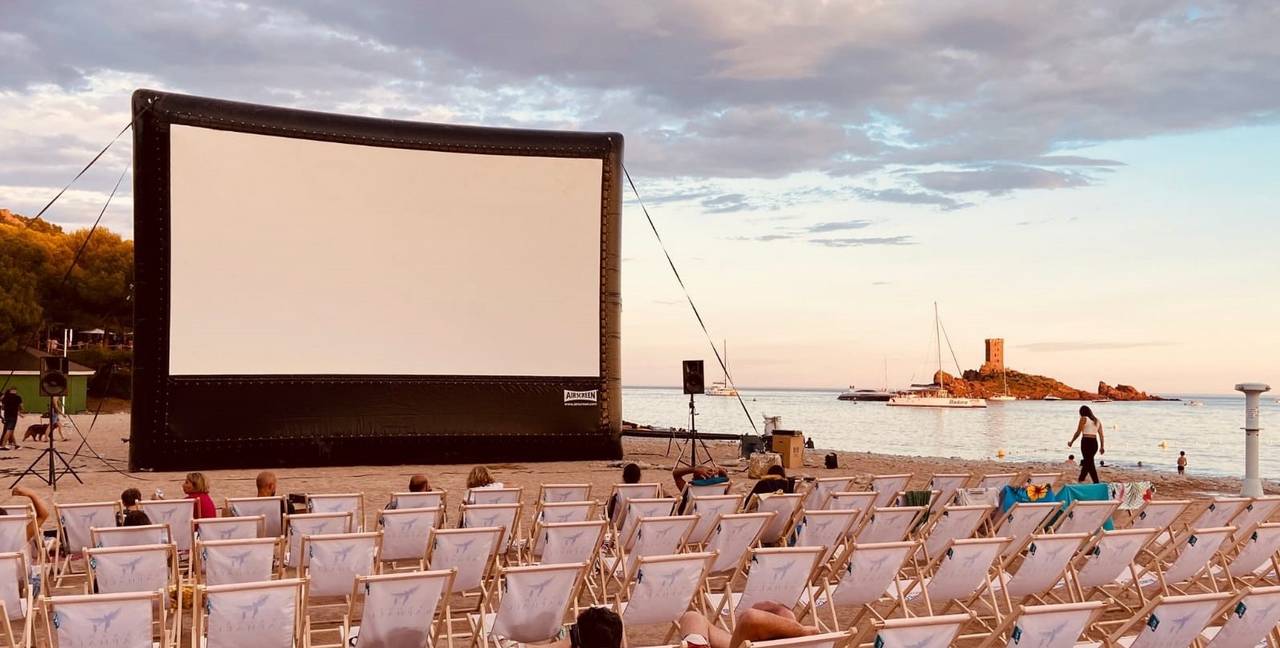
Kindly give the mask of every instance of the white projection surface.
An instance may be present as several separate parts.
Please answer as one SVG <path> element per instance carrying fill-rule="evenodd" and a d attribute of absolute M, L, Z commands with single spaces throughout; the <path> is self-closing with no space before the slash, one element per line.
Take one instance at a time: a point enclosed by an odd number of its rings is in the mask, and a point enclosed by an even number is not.
<path fill-rule="evenodd" d="M 388 148 L 248 134 L 174 124 L 170 134 L 170 375 L 389 375 L 600 376 L 600 261 L 602 160 L 593 159 L 486 155 Z"/>

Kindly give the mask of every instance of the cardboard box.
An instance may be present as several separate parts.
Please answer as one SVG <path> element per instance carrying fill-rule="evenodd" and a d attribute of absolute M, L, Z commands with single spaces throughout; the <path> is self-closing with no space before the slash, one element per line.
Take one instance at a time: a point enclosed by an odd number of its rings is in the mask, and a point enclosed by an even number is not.
<path fill-rule="evenodd" d="M 805 439 L 801 431 L 774 430 L 771 439 L 771 450 L 780 455 L 783 467 L 788 469 L 804 467 L 804 451 Z"/>

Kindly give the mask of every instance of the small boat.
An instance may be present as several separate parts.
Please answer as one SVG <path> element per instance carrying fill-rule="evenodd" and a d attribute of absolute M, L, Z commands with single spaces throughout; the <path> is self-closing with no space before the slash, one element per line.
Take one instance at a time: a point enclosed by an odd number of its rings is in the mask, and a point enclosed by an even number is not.
<path fill-rule="evenodd" d="M 1197 400 L 1189 400 L 1184 403 L 1186 406 L 1199 407 L 1203 406 L 1205 404 L 1201 401 Z"/>
<path fill-rule="evenodd" d="M 1047 401 L 1060 401 L 1063 399 L 1051 394 L 1045 396 L 1042 400 Z"/>
<path fill-rule="evenodd" d="M 1007 381 L 1007 371 L 1002 367 L 1002 373 L 1003 393 L 1001 394 L 990 397 L 986 400 L 998 402 L 1005 402 L 1017 400 L 1016 398 L 1009 393 Z"/>
<path fill-rule="evenodd" d="M 710 387 L 705 390 L 705 395 L 712 396 L 739 397 L 739 391 L 734 387 L 729 385 L 728 381 L 727 372 L 728 359 L 727 352 L 727 340 L 722 342 L 723 346 L 723 357 L 725 365 L 725 370 L 723 380 L 712 382 Z"/>
<path fill-rule="evenodd" d="M 867 401 L 884 402 L 889 400 L 895 395 L 887 390 L 863 389 L 855 389 L 853 385 L 850 385 L 848 390 L 841 393 L 837 398 L 842 401 Z"/>
<path fill-rule="evenodd" d="M 1090 402 L 1097 403 L 1108 403 L 1113 402 L 1113 399 L 1107 398 L 1101 398 L 1097 399 L 1094 399 Z"/>
<path fill-rule="evenodd" d="M 986 400 L 996 402 L 1002 402 L 1015 401 L 1018 399 L 1014 396 L 1007 394 L 1001 394 L 988 397 Z"/>

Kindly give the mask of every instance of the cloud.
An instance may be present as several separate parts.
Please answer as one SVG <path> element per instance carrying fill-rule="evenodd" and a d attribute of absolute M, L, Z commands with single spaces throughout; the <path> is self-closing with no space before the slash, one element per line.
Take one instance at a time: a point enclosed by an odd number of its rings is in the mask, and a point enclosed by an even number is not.
<path fill-rule="evenodd" d="M 916 244 L 912 237 L 900 235 L 901 236 L 879 237 L 845 238 L 823 239 L 810 239 L 808 242 L 828 247 L 836 247 L 840 248 L 849 247 L 878 246 L 903 246 Z"/>
<path fill-rule="evenodd" d="M 1033 352 L 1060 352 L 1110 350 L 1122 350 L 1140 348 L 1174 346 L 1172 342 L 1155 341 L 1143 342 L 1076 341 L 1067 341 L 1063 342 L 1041 342 L 1016 345 L 1017 348 Z"/>
<path fill-rule="evenodd" d="M 807 227 L 806 230 L 811 233 L 823 233 L 837 231 L 856 229 L 862 229 L 872 225 L 872 221 L 859 219 L 849 220 L 850 221 L 820 223 Z"/>
<path fill-rule="evenodd" d="M 733 193 L 731 194 L 723 194 L 703 199 L 701 202 L 705 212 L 715 214 L 737 212 L 753 209 L 746 195 L 741 193 Z"/>
<path fill-rule="evenodd" d="M 960 209 L 971 206 L 971 204 L 948 196 L 925 192 L 903 190 L 894 188 L 884 189 L 870 189 L 862 188 L 856 190 L 855 194 L 859 197 L 868 200 L 906 204 L 933 205 L 939 207 L 945 211 Z"/>
<path fill-rule="evenodd" d="M 993 165 L 983 168 L 959 171 L 934 171 L 908 174 L 909 178 L 926 189 L 946 193 L 983 192 L 992 196 L 1001 195 L 1023 189 L 1057 189 L 1087 186 L 1093 183 L 1089 177 L 1077 172 L 1059 171 L 1016 165 Z"/>
<path fill-rule="evenodd" d="M 877 286 L 883 286 L 890 285 L 893 283 L 889 281 L 873 281 L 870 285 Z"/>
<path fill-rule="evenodd" d="M 770 242 L 782 240 L 789 240 L 795 238 L 794 236 L 787 234 L 764 234 L 766 235 L 730 237 L 726 240 L 742 241 L 765 242 Z"/>

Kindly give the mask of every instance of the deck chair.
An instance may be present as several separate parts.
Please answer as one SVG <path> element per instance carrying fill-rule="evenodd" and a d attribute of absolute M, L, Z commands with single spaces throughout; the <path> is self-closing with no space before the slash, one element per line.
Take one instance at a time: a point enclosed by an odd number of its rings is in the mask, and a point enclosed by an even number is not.
<path fill-rule="evenodd" d="M 1280 550 L 1280 523 L 1263 523 L 1255 526 L 1250 536 L 1229 550 L 1229 560 L 1224 568 L 1213 569 L 1216 576 L 1221 576 L 1227 580 L 1225 589 L 1235 589 L 1253 585 L 1265 584 L 1268 576 L 1280 577 L 1280 565 L 1277 561 L 1277 555 Z"/>
<path fill-rule="evenodd" d="M 997 474 L 987 474 L 982 476 L 978 481 L 974 488 L 987 490 L 988 489 L 1000 489 L 1012 485 L 1018 476 L 1018 473 L 999 473 Z"/>
<path fill-rule="evenodd" d="M 1235 527 L 1219 527 L 1217 528 L 1195 529 L 1189 534 L 1168 546 L 1158 554 L 1144 573 L 1139 574 L 1138 586 L 1144 588 L 1155 585 L 1160 593 L 1167 595 L 1175 594 L 1184 595 L 1191 593 L 1189 588 L 1198 587 L 1205 591 L 1215 592 L 1218 584 L 1211 576 L 1211 568 L 1220 557 L 1220 553 L 1227 547 L 1235 531 Z M 1201 581 L 1201 576 L 1209 576 L 1207 585 Z"/>
<path fill-rule="evenodd" d="M 310 494 L 306 495 L 307 512 L 312 513 L 350 513 L 353 518 L 353 532 L 363 531 L 365 515 L 363 493 L 341 493 L 339 494 Z"/>
<path fill-rule="evenodd" d="M 119 547 L 160 544 L 168 544 L 172 542 L 171 532 L 168 524 L 153 524 L 129 527 L 109 527 L 99 528 L 95 527 L 90 529 L 93 547 Z"/>
<path fill-rule="evenodd" d="M 590 500 L 591 487 L 590 483 L 578 483 L 574 484 L 544 484 L 540 486 L 537 503 L 541 504 L 571 502 L 578 502 Z"/>
<path fill-rule="evenodd" d="M 213 540 L 206 541 L 198 538 L 193 554 L 193 576 L 197 583 L 211 586 L 248 583 L 278 579 L 282 577 L 281 538 L 256 538 Z"/>
<path fill-rule="evenodd" d="M 574 522 L 554 523 L 540 525 L 530 545 L 530 563 L 555 564 L 573 562 L 592 564 L 604 539 L 607 524 L 602 520 L 586 520 Z"/>
<path fill-rule="evenodd" d="M 508 568 L 503 570 L 501 594 L 496 601 L 487 603 L 492 608 L 468 616 L 472 628 L 473 642 L 488 647 L 491 640 L 498 646 L 511 643 L 523 644 L 549 641 L 557 638 L 566 622 L 579 592 L 586 566 L 582 564 L 560 564 Z"/>
<path fill-rule="evenodd" d="M 801 510 L 802 500 L 807 496 L 799 494 L 773 494 L 764 496 L 757 495 L 751 496 L 756 505 L 748 504 L 745 510 L 757 512 L 774 514 L 772 518 L 763 531 L 760 542 L 765 545 L 774 545 L 786 538 Z"/>
<path fill-rule="evenodd" d="M 135 592 L 128 593 L 62 596 L 43 598 L 42 618 L 45 631 L 51 646 L 66 648 L 97 646 L 109 646 L 121 648 L 154 648 L 158 637 L 161 648 L 169 645 L 168 620 L 160 592 Z"/>
<path fill-rule="evenodd" d="M 517 504 L 521 503 L 523 488 L 472 488 L 467 490 L 463 503 L 467 505 Z"/>
<path fill-rule="evenodd" d="M 684 516 L 645 517 L 637 518 L 631 535 L 622 539 L 617 548 L 617 556 L 609 571 L 610 575 L 620 579 L 632 570 L 637 560 L 645 556 L 677 554 L 682 552 L 697 521 L 696 516 Z"/>
<path fill-rule="evenodd" d="M 1239 535 L 1245 537 L 1251 534 L 1255 526 L 1269 521 L 1280 507 L 1280 496 L 1263 496 L 1255 498 L 1229 522 L 1229 526 L 1235 526 Z"/>
<path fill-rule="evenodd" d="M 377 530 L 383 532 L 380 559 L 381 563 L 390 563 L 393 568 L 407 561 L 413 562 L 414 569 L 420 567 L 422 558 L 425 554 L 431 529 L 438 528 L 442 521 L 443 513 L 440 507 L 430 508 L 407 508 L 387 509 L 379 512 L 377 519 Z"/>
<path fill-rule="evenodd" d="M 265 519 L 263 515 L 250 516 L 207 518 L 196 518 L 190 522 L 193 537 L 204 541 L 260 538 L 265 537 Z"/>
<path fill-rule="evenodd" d="M 897 500 L 898 494 L 904 491 L 913 475 L 909 474 L 879 475 L 873 476 L 870 489 L 878 494 L 873 506 L 877 507 L 885 507 L 892 506 Z"/>
<path fill-rule="evenodd" d="M 435 508 L 439 507 L 443 509 L 447 507 L 447 492 L 441 490 L 419 492 L 400 492 L 392 493 L 386 509 L 423 508 Z"/>
<path fill-rule="evenodd" d="M 1051 487 L 1056 487 L 1062 480 L 1064 475 L 1063 471 L 1055 471 L 1037 472 L 1033 471 L 1028 473 L 1026 484 L 1047 485 Z"/>
<path fill-rule="evenodd" d="M 1128 648 L 1189 648 L 1199 636 L 1225 602 L 1235 597 L 1231 592 L 1182 596 L 1157 596 L 1134 616 L 1121 624 L 1105 641 L 1107 646 L 1124 646 Z"/>
<path fill-rule="evenodd" d="M 153 524 L 167 524 L 169 528 L 169 534 L 179 553 L 184 554 L 191 551 L 193 543 L 192 521 L 195 513 L 195 500 L 151 500 L 138 502 L 139 507 L 145 512 Z"/>
<path fill-rule="evenodd" d="M 936 515 L 925 536 L 920 548 L 926 561 L 933 559 L 941 553 L 951 541 L 971 538 L 995 508 L 990 505 L 975 505 L 971 506 L 950 505 L 943 507 L 940 515 Z"/>
<path fill-rule="evenodd" d="M 595 515 L 596 502 L 589 500 L 573 501 L 540 504 L 534 523 L 562 523 L 587 521 Z"/>
<path fill-rule="evenodd" d="M 309 535 L 316 535 L 350 533 L 354 531 L 353 516 L 348 512 L 336 513 L 311 513 L 285 515 L 284 522 L 286 547 L 285 566 L 297 569 L 301 562 L 301 546 L 303 538 Z"/>
<path fill-rule="evenodd" d="M 962 626 L 971 619 L 968 615 L 949 615 L 885 620 L 870 626 L 866 632 L 875 632 L 874 646 L 878 648 L 948 648 L 953 645 Z M 851 645 L 858 646 L 862 644 L 862 632 L 856 635 Z"/>
<path fill-rule="evenodd" d="M 1076 554 L 1092 535 L 1087 533 L 1033 535 L 1023 551 L 1005 559 L 1001 569 L 1002 578 L 992 584 L 998 593 L 998 600 L 1005 604 L 1004 610 L 996 609 L 995 613 L 997 620 L 1023 606 L 1034 604 L 1065 603 L 1073 594 L 1067 587 L 1066 575 Z M 1062 596 L 1058 596 L 1053 592 L 1063 585 Z"/>
<path fill-rule="evenodd" d="M 1138 569 L 1136 562 L 1140 553 L 1151 541 L 1158 531 L 1152 527 L 1111 531 L 1102 531 L 1089 547 L 1078 555 L 1069 569 L 1069 579 L 1074 590 L 1075 599 L 1080 602 L 1088 602 L 1103 598 L 1131 612 L 1136 611 L 1124 603 L 1122 597 L 1123 591 L 1136 584 Z M 1146 601 L 1144 594 L 1138 589 L 1134 592 L 1143 605 Z"/>
<path fill-rule="evenodd" d="M 823 510 L 856 510 L 860 512 L 859 521 L 873 508 L 878 494 L 872 490 L 863 492 L 833 492 L 828 495 Z"/>
<path fill-rule="evenodd" d="M 1096 602 L 1024 606 L 1017 607 L 977 648 L 1020 648 L 1024 646 L 1033 646 L 1037 648 L 1075 648 L 1080 645 L 1079 638 L 1099 619 L 1106 609 L 1105 602 Z"/>
<path fill-rule="evenodd" d="M 691 481 L 687 482 L 678 497 L 677 514 L 682 515 L 689 514 L 689 508 L 694 497 L 707 497 L 727 495 L 732 485 L 730 481 L 726 481 L 712 484 L 695 484 Z"/>
<path fill-rule="evenodd" d="M 176 548 L 173 544 L 133 546 L 85 549 L 88 577 L 85 594 L 96 592 L 102 594 L 163 592 L 172 624 L 166 630 L 169 634 L 168 642 L 176 644 L 179 636 L 183 594 L 180 586 L 181 578 Z"/>
<path fill-rule="evenodd" d="M 753 550 L 750 557 L 744 564 L 746 579 L 741 592 L 733 592 L 732 587 L 737 578 L 732 577 L 726 580 L 721 593 L 706 593 L 707 608 L 711 611 L 708 618 L 717 619 L 730 630 L 735 626 L 739 617 L 757 603 L 769 601 L 794 610 L 803 603 L 805 609 L 796 616 L 801 619 L 815 610 L 809 586 L 821 565 L 824 547 L 792 547 L 788 548 L 761 548 Z"/>
<path fill-rule="evenodd" d="M 499 557 L 504 558 L 506 553 L 516 544 L 516 538 L 519 532 L 521 504 L 517 503 L 496 503 L 492 504 L 462 504 L 460 519 L 462 528 L 485 527 L 501 527 L 503 531 L 503 537 L 499 550 Z"/>
<path fill-rule="evenodd" d="M 23 555 L 27 564 L 33 568 L 35 573 L 44 574 L 46 553 L 43 547 L 43 535 L 39 534 L 33 539 L 28 539 L 28 530 L 34 519 L 34 515 L 25 511 L 20 511 L 14 514 L 0 516 L 0 553 L 19 553 Z"/>
<path fill-rule="evenodd" d="M 819 510 L 824 508 L 827 499 L 831 493 L 840 492 L 850 492 L 854 478 L 847 477 L 829 477 L 816 479 L 804 495 L 803 507 L 807 510 Z"/>
<path fill-rule="evenodd" d="M 828 630 L 851 629 L 857 627 L 867 613 L 882 620 L 873 606 L 885 599 L 885 593 L 901 585 L 899 574 L 916 551 L 916 542 L 894 542 L 877 544 L 850 544 L 831 571 L 831 578 L 820 580 L 817 602 L 829 613 L 829 623 L 818 613 L 816 620 L 820 629 Z M 837 610 L 854 608 L 842 625 Z M 895 598 L 903 599 L 903 592 L 895 591 Z"/>
<path fill-rule="evenodd" d="M 455 575 L 444 619 L 445 631 L 451 643 L 455 633 L 455 621 L 466 621 L 466 614 L 481 610 L 489 594 L 486 586 L 493 572 L 504 531 L 500 526 L 486 528 L 432 529 L 424 561 L 424 568 L 436 571 L 453 570 Z M 454 605 L 454 597 L 460 598 L 467 605 Z"/>
<path fill-rule="evenodd" d="M 865 518 L 861 526 L 853 535 L 853 542 L 860 544 L 874 544 L 903 541 L 908 537 L 926 511 L 927 507 L 886 507 L 882 508 L 874 508 Z"/>
<path fill-rule="evenodd" d="M 995 596 L 990 586 L 992 571 L 996 571 L 995 577 L 1000 579 L 1000 558 L 1009 541 L 1006 537 L 953 540 L 945 552 L 922 569 L 919 575 L 909 580 L 906 586 L 898 587 L 904 596 L 896 601 L 896 605 L 890 607 L 885 616 L 889 615 L 900 605 L 908 615 L 915 615 L 910 606 L 921 600 L 928 615 L 942 615 L 956 605 L 968 612 L 974 600 L 986 593 L 993 608 L 996 604 Z"/>
<path fill-rule="evenodd" d="M 1114 513 L 1120 504 L 1117 500 L 1088 501 L 1076 500 L 1071 503 L 1063 514 L 1059 516 L 1055 523 L 1054 532 L 1067 534 L 1082 533 L 1093 534 L 1103 527 L 1106 522 Z"/>
<path fill-rule="evenodd" d="M 827 511 L 819 510 L 817 511 L 804 511 L 795 528 L 788 544 L 795 547 L 820 547 L 824 549 L 823 562 L 829 561 L 838 549 L 846 543 L 859 512 L 854 510 L 841 510 Z"/>
<path fill-rule="evenodd" d="M 27 556 L 21 552 L 0 552 L 0 620 L 3 624 L 2 630 L 8 646 L 15 648 L 19 646 L 31 646 L 34 637 L 32 633 L 34 613 L 34 589 L 29 577 Z M 15 635 L 14 630 L 15 624 L 19 629 L 19 633 Z"/>
<path fill-rule="evenodd" d="M 281 537 L 284 533 L 284 525 L 283 518 L 286 510 L 284 497 L 280 496 L 262 497 L 227 498 L 225 507 L 230 516 L 241 517 L 250 517 L 260 515 L 264 517 L 264 537 Z"/>
<path fill-rule="evenodd" d="M 1174 537 L 1177 521 L 1192 504 L 1192 500 L 1152 500 L 1145 503 L 1133 515 L 1129 527 L 1134 529 L 1145 528 L 1153 529 L 1158 532 L 1151 538 L 1153 543 L 1161 545 Z"/>
<path fill-rule="evenodd" d="M 725 495 L 694 496 L 687 508 L 689 514 L 696 516 L 698 520 L 688 540 L 691 545 L 701 546 L 709 539 L 719 518 L 723 515 L 737 514 L 741 509 L 745 498 L 742 494 Z"/>
<path fill-rule="evenodd" d="M 351 648 L 371 647 L 424 648 L 435 644 L 441 626 L 437 622 L 442 616 L 452 584 L 454 570 L 439 570 L 364 576 L 357 577 L 346 613 L 342 623 L 342 645 Z"/>
<path fill-rule="evenodd" d="M 381 536 L 379 532 L 324 535 L 312 535 L 304 537 L 302 547 L 302 563 L 300 571 L 307 583 L 305 590 L 308 605 L 309 639 L 319 634 L 333 632 L 342 635 L 342 624 L 323 621 L 315 616 L 315 611 L 328 607 L 346 609 L 349 605 L 355 582 L 358 577 L 371 575 L 377 572 Z"/>
<path fill-rule="evenodd" d="M 307 605 L 304 596 L 305 580 L 289 579 L 255 583 L 197 586 L 193 611 L 193 635 L 190 645 L 205 648 L 300 648 L 305 646 L 309 630 L 307 619 Z"/>
<path fill-rule="evenodd" d="M 637 483 L 635 484 L 615 484 L 612 489 L 607 506 L 612 525 L 616 529 L 620 529 L 625 520 L 628 510 L 628 504 L 631 499 L 653 499 L 662 497 L 661 485 L 654 483 Z"/>
<path fill-rule="evenodd" d="M 710 569 L 709 577 L 731 575 L 740 569 L 749 556 L 751 550 L 757 548 L 767 526 L 776 514 L 769 512 L 757 512 L 726 515 L 721 516 L 704 545 L 704 551 L 716 554 L 716 558 Z"/>
<path fill-rule="evenodd" d="M 1230 525 L 1232 520 L 1245 511 L 1248 506 L 1253 500 L 1247 497 L 1216 497 L 1207 505 L 1186 528 L 1190 529 L 1217 528 Z"/>
<path fill-rule="evenodd" d="M 779 639 L 764 641 L 745 641 L 741 644 L 743 648 L 839 648 L 847 644 L 851 636 L 849 632 L 833 632 L 794 638 Z"/>
<path fill-rule="evenodd" d="M 1010 541 L 1005 550 L 1004 557 L 1011 555 L 1021 550 L 1029 540 L 1032 534 L 1036 533 L 1043 529 L 1050 516 L 1061 510 L 1060 504 L 1055 502 L 1025 503 L 1015 503 L 1000 519 L 992 535 L 1007 537 Z"/>
<path fill-rule="evenodd" d="M 633 533 L 638 519 L 646 517 L 661 517 L 674 515 L 675 506 L 678 500 L 672 498 L 633 498 L 627 501 L 625 520 L 620 526 L 616 526 L 619 538 L 625 539 Z"/>
<path fill-rule="evenodd" d="M 117 517 L 121 510 L 120 502 L 93 502 L 74 504 L 54 504 L 54 514 L 59 539 L 59 561 L 55 568 L 54 587 L 61 587 L 65 579 L 73 577 L 88 577 L 84 572 L 75 571 L 82 563 L 80 559 L 85 548 L 95 546 L 91 534 L 92 527 L 104 527 L 116 524 Z"/>
<path fill-rule="evenodd" d="M 661 556 L 646 556 L 635 563 L 615 601 L 614 610 L 621 616 L 625 633 L 639 627 L 661 625 L 667 627 L 663 642 L 668 642 L 678 628 L 677 623 L 681 615 L 695 606 L 715 556 L 709 552 Z M 624 646 L 629 645 L 624 636 Z"/>
<path fill-rule="evenodd" d="M 952 503 L 957 492 L 968 484 L 972 477 L 971 473 L 953 473 L 949 474 L 933 474 L 929 482 L 928 489 L 938 492 L 938 497 L 934 501 L 931 512 L 935 512 Z"/>
<path fill-rule="evenodd" d="M 1280 619 L 1280 587 L 1245 588 L 1236 599 L 1227 601 L 1214 618 L 1226 618 L 1222 626 L 1210 626 L 1203 631 L 1201 640 L 1204 648 L 1251 648 L 1255 646 L 1276 645 L 1276 629 Z M 1266 642 L 1270 635 L 1271 643 Z"/>

